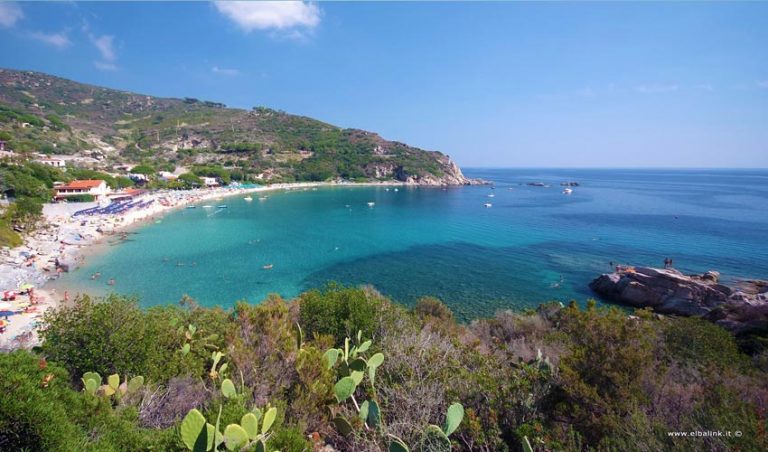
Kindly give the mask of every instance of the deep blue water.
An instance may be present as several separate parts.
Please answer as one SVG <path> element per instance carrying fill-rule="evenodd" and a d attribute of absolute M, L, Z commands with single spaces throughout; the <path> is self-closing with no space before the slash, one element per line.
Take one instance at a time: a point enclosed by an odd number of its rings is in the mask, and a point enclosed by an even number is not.
<path fill-rule="evenodd" d="M 672 257 L 676 268 L 689 273 L 717 269 L 726 277 L 768 278 L 768 170 L 485 170 L 466 170 L 467 175 L 495 181 L 495 189 L 485 186 L 450 188 L 421 188 L 345 187 L 270 193 L 267 201 L 245 202 L 240 196 L 226 199 L 229 208 L 216 211 L 201 208 L 181 210 L 165 216 L 161 223 L 143 226 L 126 242 L 88 260 L 85 267 L 69 275 L 62 283 L 104 293 L 108 278 L 116 279 L 115 291 L 139 295 L 145 305 L 175 302 L 186 293 L 205 305 L 231 306 L 236 300 L 260 301 L 271 291 L 288 298 L 332 280 L 347 284 L 370 284 L 401 303 L 410 304 L 422 295 L 441 297 L 461 318 L 489 315 L 501 308 L 523 309 L 548 300 L 585 300 L 592 296 L 586 284 L 599 273 L 611 270 L 609 263 L 661 266 L 665 257 Z M 579 181 L 572 195 L 562 195 L 561 181 Z M 551 184 L 548 188 L 524 185 L 535 180 Z M 95 271 L 103 272 L 101 279 L 92 282 L 88 276 Z M 272 263 L 271 271 L 261 268 Z"/>

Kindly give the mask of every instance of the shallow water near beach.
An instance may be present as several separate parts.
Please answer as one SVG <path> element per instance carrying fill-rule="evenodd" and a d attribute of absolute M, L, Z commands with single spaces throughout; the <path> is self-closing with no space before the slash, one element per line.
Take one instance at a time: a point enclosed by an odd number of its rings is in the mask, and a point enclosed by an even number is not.
<path fill-rule="evenodd" d="M 101 294 L 111 291 L 138 295 L 144 306 L 176 302 L 186 293 L 203 305 L 232 306 L 236 300 L 260 301 L 273 292 L 289 298 L 333 280 L 345 284 L 369 284 L 401 303 L 413 304 L 419 296 L 432 295 L 442 299 L 463 319 L 492 314 L 499 309 L 525 309 L 548 300 L 583 302 L 594 296 L 586 286 L 597 274 L 611 270 L 610 263 L 662 266 L 665 257 L 673 258 L 675 267 L 687 273 L 718 269 L 726 280 L 738 277 L 768 278 L 768 170 L 504 170 L 466 170 L 467 175 L 495 181 L 495 189 L 485 186 L 448 188 L 404 187 L 341 187 L 269 192 L 265 201 L 255 194 L 251 203 L 239 196 L 209 203 L 228 205 L 223 209 L 198 207 L 171 212 L 159 222 L 139 227 L 126 241 L 88 258 L 84 266 L 61 279 L 56 285 Z M 571 195 L 562 194 L 562 181 L 580 182 Z M 544 182 L 551 187 L 528 187 L 527 182 Z M 98 280 L 89 279 L 94 272 L 102 272 Z M 115 278 L 115 286 L 107 286 L 108 279 Z"/>

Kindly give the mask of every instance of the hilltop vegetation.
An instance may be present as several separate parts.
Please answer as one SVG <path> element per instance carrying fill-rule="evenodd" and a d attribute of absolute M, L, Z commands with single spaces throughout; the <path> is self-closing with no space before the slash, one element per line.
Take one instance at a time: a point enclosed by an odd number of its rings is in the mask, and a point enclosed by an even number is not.
<path fill-rule="evenodd" d="M 361 451 L 399 450 L 446 451 L 534 450 L 766 450 L 765 411 L 768 394 L 765 353 L 752 358 L 742 353 L 729 333 L 700 319 L 661 318 L 640 310 L 633 317 L 615 308 L 543 305 L 536 311 L 517 314 L 508 311 L 464 325 L 455 322 L 449 309 L 433 297 L 421 300 L 412 311 L 387 299 L 371 289 L 331 286 L 304 294 L 289 303 L 274 295 L 257 306 L 240 301 L 233 310 L 201 307 L 187 297 L 180 305 L 139 309 L 135 300 L 112 296 L 98 302 L 87 297 L 45 316 L 48 327 L 40 333 L 45 341 L 37 351 L 0 354 L 0 391 L 14 396 L 0 398 L 0 448 L 11 450 L 187 450 L 199 431 L 189 426 L 211 424 L 210 431 L 225 431 L 219 448 L 233 450 L 250 441 L 248 450 L 258 450 L 263 439 L 267 450 L 310 451 L 329 444 L 338 450 Z M 739 431 L 741 435 L 679 438 L 669 432 Z M 113 373 L 118 375 L 99 388 L 97 381 Z"/>
<path fill-rule="evenodd" d="M 257 178 L 274 181 L 315 181 L 339 178 L 350 180 L 390 179 L 429 184 L 463 184 L 469 182 L 448 157 L 438 152 L 429 152 L 400 143 L 385 140 L 374 133 L 353 129 L 344 129 L 310 118 L 293 115 L 263 107 L 254 107 L 251 111 L 229 108 L 219 103 L 190 98 L 180 99 L 160 98 L 87 85 L 35 72 L 0 69 L 0 138 L 8 141 L 11 148 L 19 152 L 36 152 L 96 157 L 95 166 L 107 170 L 120 164 L 150 162 L 157 166 L 166 165 L 181 167 L 204 164 L 221 166 L 237 171 L 249 180 Z"/>

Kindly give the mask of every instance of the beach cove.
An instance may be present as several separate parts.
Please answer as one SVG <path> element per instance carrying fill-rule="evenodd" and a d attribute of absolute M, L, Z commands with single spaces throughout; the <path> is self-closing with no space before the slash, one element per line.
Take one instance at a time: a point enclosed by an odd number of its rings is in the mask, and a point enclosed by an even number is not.
<path fill-rule="evenodd" d="M 12 249 L 6 248 L 0 251 L 0 288 L 4 291 L 24 292 L 5 303 L 8 311 L 15 312 L 4 319 L 4 331 L 0 336 L 0 349 L 26 347 L 36 344 L 38 340 L 36 330 L 45 311 L 57 307 L 60 303 L 73 300 L 79 293 L 85 293 L 67 274 L 57 272 L 56 262 L 69 268 L 70 272 L 78 272 L 90 257 L 109 252 L 110 248 L 127 239 L 134 230 L 162 220 L 163 216 L 173 211 L 200 203 L 222 201 L 237 196 L 248 197 L 252 194 L 262 193 L 262 199 L 267 193 L 279 190 L 308 190 L 326 186 L 349 185 L 345 183 L 318 182 L 314 183 L 290 183 L 259 186 L 244 186 L 222 187 L 193 190 L 166 190 L 151 192 L 141 196 L 140 200 L 146 207 L 111 215 L 73 216 L 77 212 L 97 207 L 99 203 L 62 203 L 46 204 L 43 211 L 44 217 L 39 228 L 30 235 L 25 237 L 23 245 Z M 391 182 L 353 184 L 359 186 L 379 185 L 398 186 L 403 184 Z M 26 285 L 33 285 L 33 299 L 21 288 Z M 105 292 L 91 291 L 97 294 Z"/>
<path fill-rule="evenodd" d="M 202 209 L 203 201 L 194 209 L 179 209 L 165 216 L 161 223 L 146 223 L 118 245 L 88 258 L 83 268 L 72 272 L 53 285 L 94 294 L 119 293 L 138 296 L 143 306 L 176 303 L 185 293 L 205 306 L 232 306 L 237 299 L 257 303 L 273 292 L 289 298 L 332 281 L 350 285 L 369 284 L 399 302 L 411 305 L 420 297 L 430 295 L 444 300 L 459 318 L 467 320 L 505 309 L 522 310 L 548 300 L 583 302 L 596 295 L 587 287 L 591 279 L 619 264 L 662 266 L 665 258 L 674 258 L 674 267 L 688 274 L 719 270 L 725 283 L 741 277 L 763 279 L 768 272 L 768 251 L 761 245 L 768 232 L 768 212 L 754 208 L 768 199 L 766 171 L 646 170 L 469 170 L 468 175 L 493 181 L 496 185 L 463 187 L 324 186 L 295 190 L 275 190 L 265 201 L 229 198 L 226 209 Z M 564 194 L 560 182 L 579 181 L 570 195 Z M 89 279 L 96 272 L 102 273 L 98 280 Z"/>

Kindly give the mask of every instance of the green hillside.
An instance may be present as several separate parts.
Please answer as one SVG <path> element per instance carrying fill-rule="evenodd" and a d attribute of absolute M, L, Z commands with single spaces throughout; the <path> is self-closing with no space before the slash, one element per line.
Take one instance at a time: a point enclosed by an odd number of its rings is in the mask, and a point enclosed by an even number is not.
<path fill-rule="evenodd" d="M 439 152 L 426 151 L 400 143 L 386 140 L 374 133 L 355 129 L 345 129 L 310 118 L 261 107 L 250 110 L 227 108 L 224 104 L 190 98 L 179 99 L 155 97 L 83 84 L 37 72 L 0 69 L 0 136 L 15 152 L 92 157 L 97 161 L 91 163 L 96 169 L 111 170 L 123 164 L 151 163 L 155 167 L 186 167 L 192 165 L 219 165 L 242 174 L 245 179 L 256 178 L 277 181 L 344 179 L 351 180 L 371 179 L 392 180 L 425 184 L 465 184 L 469 182 L 447 156 Z"/>

